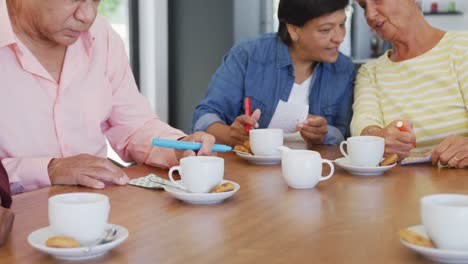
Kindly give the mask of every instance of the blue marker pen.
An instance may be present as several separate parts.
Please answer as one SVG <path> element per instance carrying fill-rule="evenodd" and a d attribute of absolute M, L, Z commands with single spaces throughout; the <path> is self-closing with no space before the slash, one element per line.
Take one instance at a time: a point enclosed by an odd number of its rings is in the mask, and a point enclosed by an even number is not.
<path fill-rule="evenodd" d="M 190 142 L 173 140 L 169 140 L 154 138 L 152 141 L 152 145 L 155 146 L 167 148 L 171 148 L 181 150 L 190 150 L 197 151 L 201 148 L 202 144 L 197 142 Z M 232 151 L 232 147 L 225 145 L 218 144 L 214 144 L 212 150 L 214 152 L 227 152 Z"/>

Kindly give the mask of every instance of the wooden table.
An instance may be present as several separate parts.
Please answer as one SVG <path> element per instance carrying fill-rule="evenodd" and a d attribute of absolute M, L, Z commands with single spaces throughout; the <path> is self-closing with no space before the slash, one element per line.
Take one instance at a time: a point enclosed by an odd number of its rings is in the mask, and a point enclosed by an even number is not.
<path fill-rule="evenodd" d="M 191 205 L 178 201 L 163 191 L 145 189 L 133 186 L 111 186 L 101 191 L 93 191 L 109 195 L 111 204 L 110 223 L 125 226 L 131 234 L 124 243 L 107 254 L 87 263 L 319 263 L 431 263 L 400 244 L 397 233 L 399 229 L 420 223 L 419 214 L 419 200 L 422 196 L 435 193 L 468 193 L 467 170 L 441 169 L 428 165 L 396 167 L 379 177 L 363 177 L 353 176 L 340 169 L 336 170 L 334 177 L 309 190 L 297 190 L 288 188 L 282 178 L 280 166 L 253 166 L 231 153 L 222 155 L 226 160 L 225 178 L 239 183 L 242 187 L 237 194 L 219 205 L 201 206 Z M 30 232 L 48 225 L 47 212 L 47 198 L 53 195 L 68 192 L 93 190 L 81 187 L 67 187 L 57 186 L 15 196 L 13 206 L 16 216 L 13 232 L 8 242 L 0 251 L 0 263 L 60 263 L 56 259 L 37 251 L 28 245 L 27 238 Z M 151 172 L 167 177 L 167 171 L 140 165 L 126 169 L 131 178 L 143 176 Z M 324 158 L 333 159 L 340 156 L 336 147 L 322 147 L 318 149 Z"/>

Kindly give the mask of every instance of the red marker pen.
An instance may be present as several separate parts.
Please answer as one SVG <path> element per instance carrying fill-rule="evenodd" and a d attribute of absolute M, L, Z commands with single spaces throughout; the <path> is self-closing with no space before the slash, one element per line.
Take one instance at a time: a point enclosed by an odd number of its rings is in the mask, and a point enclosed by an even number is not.
<path fill-rule="evenodd" d="M 244 103 L 245 115 L 250 116 L 251 114 L 251 101 L 249 97 L 245 97 L 244 99 Z M 247 124 L 246 123 L 245 128 L 246 132 L 249 132 L 251 128 L 251 125 Z"/>
<path fill-rule="evenodd" d="M 405 132 L 411 132 L 409 133 L 413 132 L 406 126 L 405 125 L 403 121 L 399 121 L 396 123 L 397 129 L 398 127 L 400 131 Z M 415 143 L 414 141 L 413 146 L 416 147 L 416 142 Z"/>

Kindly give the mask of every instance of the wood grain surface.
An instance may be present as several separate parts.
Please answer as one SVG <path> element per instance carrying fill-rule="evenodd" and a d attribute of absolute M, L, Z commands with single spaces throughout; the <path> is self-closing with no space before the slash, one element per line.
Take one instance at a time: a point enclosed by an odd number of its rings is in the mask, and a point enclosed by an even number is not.
<path fill-rule="evenodd" d="M 27 242 L 27 237 L 32 231 L 48 225 L 47 210 L 47 200 L 52 195 L 69 192 L 94 192 L 106 194 L 110 197 L 111 209 L 109 222 L 125 226 L 130 232 L 129 238 L 121 245 L 103 256 L 85 263 L 319 263 L 431 263 L 399 243 L 398 229 L 420 224 L 419 211 L 419 201 L 422 196 L 435 193 L 468 193 L 468 176 L 466 170 L 448 169 L 439 169 L 429 164 L 403 167 L 397 166 L 386 172 L 383 176 L 365 177 L 353 176 L 338 167 L 330 180 L 319 183 L 314 189 L 298 190 L 289 188 L 282 178 L 280 165 L 262 166 L 249 164 L 232 153 L 220 154 L 225 160 L 225 178 L 239 183 L 241 188 L 235 195 L 220 204 L 212 205 L 193 205 L 178 201 L 163 191 L 145 189 L 133 186 L 110 186 L 98 191 L 82 187 L 56 186 L 14 196 L 12 208 L 16 217 L 11 237 L 0 250 L 0 263 L 63 263 L 32 248 Z M 167 171 L 140 165 L 125 169 L 131 178 L 144 176 L 151 172 L 167 179 Z M 337 147 L 325 146 L 317 149 L 323 158 L 332 159 L 341 156 Z"/>

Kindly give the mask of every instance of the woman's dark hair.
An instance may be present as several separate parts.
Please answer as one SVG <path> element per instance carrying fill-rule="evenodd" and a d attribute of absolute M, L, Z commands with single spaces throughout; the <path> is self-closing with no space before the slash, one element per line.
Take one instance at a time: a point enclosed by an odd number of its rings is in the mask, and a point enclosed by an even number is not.
<path fill-rule="evenodd" d="M 286 23 L 302 27 L 310 20 L 345 8 L 349 4 L 349 0 L 280 0 L 278 11 L 278 18 L 279 22 L 278 35 L 285 44 L 290 45 L 292 41 L 287 29 Z"/>

